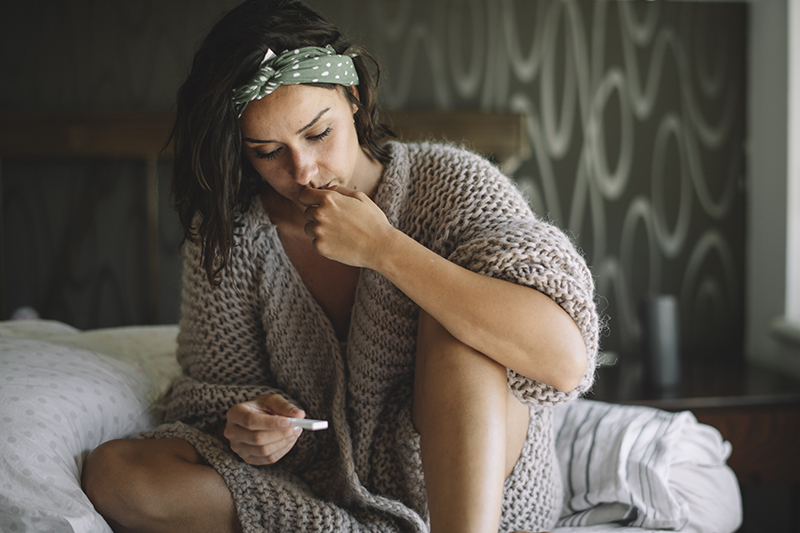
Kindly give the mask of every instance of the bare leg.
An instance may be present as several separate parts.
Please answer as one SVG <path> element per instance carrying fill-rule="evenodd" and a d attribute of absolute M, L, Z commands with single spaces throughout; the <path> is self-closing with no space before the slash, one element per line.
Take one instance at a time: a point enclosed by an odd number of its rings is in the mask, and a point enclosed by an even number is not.
<path fill-rule="evenodd" d="M 180 531 L 203 532 L 239 532 L 240 528 L 232 495 L 221 476 L 211 467 L 203 464 L 201 457 L 188 442 L 178 439 L 145 439 L 110 441 L 100 446 L 89 455 L 84 469 L 82 483 L 85 491 L 99 513 L 103 515 L 116 532 L 140 531 L 153 532 L 176 532 Z"/>
<path fill-rule="evenodd" d="M 507 392 L 506 368 L 455 339 L 434 319 L 422 311 L 420 318 L 415 375 L 413 421 L 421 436 L 421 449 L 432 531 L 436 533 L 453 531 L 464 532 L 496 532 L 499 524 L 503 483 L 518 459 L 527 433 L 528 409 Z"/>

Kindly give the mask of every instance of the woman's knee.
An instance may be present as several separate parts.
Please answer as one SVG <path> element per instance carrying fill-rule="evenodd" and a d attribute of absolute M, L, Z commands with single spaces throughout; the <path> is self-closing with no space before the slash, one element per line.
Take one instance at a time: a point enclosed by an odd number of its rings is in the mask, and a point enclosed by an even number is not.
<path fill-rule="evenodd" d="M 138 490 L 137 484 L 148 478 L 138 471 L 144 467 L 141 460 L 141 453 L 138 449 L 144 441 L 129 439 L 120 439 L 106 442 L 97 447 L 86 457 L 81 483 L 85 493 L 102 514 L 101 508 L 110 504 L 115 500 L 130 501 L 130 493 Z"/>
<path fill-rule="evenodd" d="M 82 476 L 82 488 L 98 512 L 106 517 L 119 515 L 122 506 L 132 503 L 128 493 L 133 489 L 131 455 L 133 446 L 129 440 L 113 440 L 100 445 L 87 456 L 84 464 Z"/>
<path fill-rule="evenodd" d="M 106 492 L 107 485 L 122 484 L 126 478 L 124 470 L 128 467 L 128 459 L 130 444 L 128 440 L 113 440 L 102 444 L 91 452 L 85 459 L 82 476 L 82 486 L 91 499 L 92 494 L 101 495 Z"/>
<path fill-rule="evenodd" d="M 510 473 L 518 459 L 527 435 L 530 409 L 508 392 L 506 368 L 486 356 L 455 339 L 434 319 L 423 311 L 420 316 L 415 373 L 414 396 L 412 407 L 412 421 L 420 435 L 428 428 L 433 428 L 435 434 L 440 433 L 442 418 L 455 422 L 462 414 L 468 416 L 469 426 L 484 423 L 497 426 L 491 429 L 500 431 L 506 435 L 506 476 Z"/>
<path fill-rule="evenodd" d="M 412 419 L 417 430 L 421 432 L 426 425 L 422 418 L 446 416 L 453 410 L 465 412 L 473 408 L 480 409 L 497 407 L 499 402 L 504 403 L 507 389 L 506 369 L 486 356 L 456 339 L 434 319 L 423 311 L 420 315 L 416 357 Z M 438 427 L 438 422 L 434 422 L 434 427 Z"/>
<path fill-rule="evenodd" d="M 83 489 L 99 513 L 108 519 L 120 524 L 125 524 L 142 517 L 159 514 L 159 476 L 170 470 L 170 464 L 174 465 L 187 462 L 197 462 L 198 456 L 191 445 L 185 441 L 130 439 L 122 439 L 105 442 L 88 455 L 83 469 L 82 482 Z"/>
<path fill-rule="evenodd" d="M 421 310 L 418 326 L 415 381 L 433 381 L 432 385 L 438 389 L 442 385 L 452 384 L 456 387 L 462 379 L 484 381 L 487 375 L 492 375 L 498 384 L 505 384 L 506 369 L 483 354 L 454 338 L 437 320 Z"/>

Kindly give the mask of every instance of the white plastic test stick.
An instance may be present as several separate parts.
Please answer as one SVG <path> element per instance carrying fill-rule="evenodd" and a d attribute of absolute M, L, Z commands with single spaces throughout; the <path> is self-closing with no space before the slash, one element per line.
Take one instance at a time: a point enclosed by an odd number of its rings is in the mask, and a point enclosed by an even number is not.
<path fill-rule="evenodd" d="M 299 427 L 303 429 L 312 431 L 323 430 L 328 428 L 328 421 L 325 420 L 307 419 L 289 418 L 290 422 L 293 427 Z"/>

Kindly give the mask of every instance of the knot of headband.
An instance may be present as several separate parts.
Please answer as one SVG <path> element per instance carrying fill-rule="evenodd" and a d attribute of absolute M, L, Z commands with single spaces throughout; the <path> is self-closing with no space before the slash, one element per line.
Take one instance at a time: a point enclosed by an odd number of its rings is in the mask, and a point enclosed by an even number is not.
<path fill-rule="evenodd" d="M 238 117 L 242 115 L 248 103 L 256 99 L 260 99 L 271 93 L 279 86 L 283 84 L 322 83 L 332 83 L 347 86 L 358 85 L 359 81 L 351 55 L 340 55 L 328 44 L 325 48 L 312 46 L 286 51 L 279 55 L 268 50 L 257 72 L 249 82 L 233 91 L 233 101 Z"/>

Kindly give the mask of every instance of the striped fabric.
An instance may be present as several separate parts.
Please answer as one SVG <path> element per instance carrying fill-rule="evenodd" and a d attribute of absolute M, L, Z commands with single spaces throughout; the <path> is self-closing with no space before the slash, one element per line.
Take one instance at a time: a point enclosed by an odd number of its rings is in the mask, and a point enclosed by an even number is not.
<path fill-rule="evenodd" d="M 730 453 L 730 447 L 713 428 L 699 424 L 690 412 L 672 413 L 646 407 L 615 405 L 585 400 L 554 408 L 557 452 L 562 473 L 564 489 L 564 505 L 558 527 L 614 523 L 644 528 L 681 529 L 689 520 L 689 504 L 669 484 L 670 467 L 676 463 L 690 461 L 723 464 Z M 686 446 L 681 441 L 686 439 L 698 441 L 697 446 Z"/>

